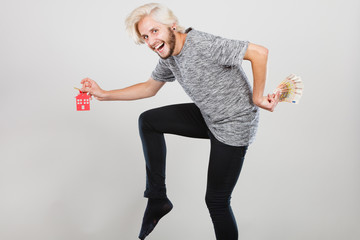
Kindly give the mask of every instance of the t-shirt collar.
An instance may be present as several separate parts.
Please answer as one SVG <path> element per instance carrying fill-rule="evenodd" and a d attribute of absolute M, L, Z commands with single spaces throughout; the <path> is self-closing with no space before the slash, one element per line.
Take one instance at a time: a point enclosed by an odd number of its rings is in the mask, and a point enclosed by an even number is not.
<path fill-rule="evenodd" d="M 179 54 L 175 56 L 172 57 L 181 57 L 181 56 L 186 49 L 187 48 L 187 44 L 189 36 L 189 32 L 193 30 L 193 29 L 194 28 L 190 27 L 186 29 L 185 32 L 187 35 L 183 46 Z"/>

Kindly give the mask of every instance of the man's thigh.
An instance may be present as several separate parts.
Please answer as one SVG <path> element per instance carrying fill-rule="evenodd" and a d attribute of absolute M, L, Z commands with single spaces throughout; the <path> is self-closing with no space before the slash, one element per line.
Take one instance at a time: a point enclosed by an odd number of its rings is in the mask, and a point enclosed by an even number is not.
<path fill-rule="evenodd" d="M 231 193 L 237 181 L 242 168 L 243 163 L 248 146 L 230 146 L 223 143 L 216 139 L 213 134 L 210 133 L 211 144 L 211 148 L 209 164 L 208 171 L 208 190 L 213 191 L 227 192 L 229 194 Z"/>
<path fill-rule="evenodd" d="M 193 103 L 187 103 L 183 104 L 179 104 L 166 106 L 153 109 L 146 111 L 140 115 L 139 119 L 140 127 L 146 128 L 150 130 L 162 133 L 174 134 L 188 137 L 201 138 L 209 138 L 208 133 L 208 129 L 206 124 L 198 107 Z"/>

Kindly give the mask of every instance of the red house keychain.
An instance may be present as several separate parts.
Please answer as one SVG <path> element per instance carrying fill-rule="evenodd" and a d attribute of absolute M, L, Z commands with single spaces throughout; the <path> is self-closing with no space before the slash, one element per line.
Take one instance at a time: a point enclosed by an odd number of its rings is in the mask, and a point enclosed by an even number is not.
<path fill-rule="evenodd" d="M 90 109 L 90 97 L 87 93 L 83 92 L 79 89 L 75 87 L 75 89 L 79 90 L 79 94 L 76 97 L 76 101 L 77 111 L 89 111 Z"/>

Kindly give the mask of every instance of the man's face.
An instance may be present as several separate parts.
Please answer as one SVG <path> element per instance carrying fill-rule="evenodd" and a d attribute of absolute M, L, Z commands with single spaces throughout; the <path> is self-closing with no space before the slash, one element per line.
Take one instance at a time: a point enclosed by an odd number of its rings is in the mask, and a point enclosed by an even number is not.
<path fill-rule="evenodd" d="M 161 58 L 165 59 L 169 57 L 173 54 L 175 47 L 176 39 L 175 35 L 169 27 L 160 23 L 156 22 L 151 16 L 145 16 L 138 24 L 138 29 L 143 39 L 150 49 L 157 53 Z"/>

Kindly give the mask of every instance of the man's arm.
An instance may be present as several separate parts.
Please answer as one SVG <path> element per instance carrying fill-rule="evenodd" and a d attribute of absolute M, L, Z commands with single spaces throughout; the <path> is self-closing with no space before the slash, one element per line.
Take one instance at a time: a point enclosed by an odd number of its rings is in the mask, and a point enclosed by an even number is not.
<path fill-rule="evenodd" d="M 124 100 L 124 101 L 141 99 L 151 97 L 155 95 L 166 82 L 157 81 L 151 78 L 147 81 L 140 83 L 121 89 L 115 90 L 111 90 L 107 91 L 100 88 L 98 84 L 93 80 L 89 78 L 84 78 L 81 82 L 83 85 L 81 91 L 85 92 L 89 92 L 89 94 L 93 96 L 97 99 L 101 101 Z"/>
<path fill-rule="evenodd" d="M 268 53 L 268 49 L 262 46 L 250 43 L 249 44 L 247 50 L 244 57 L 245 60 L 249 60 L 251 63 L 254 81 L 253 86 L 253 100 L 254 104 L 264 109 L 268 110 L 272 112 L 275 108 L 279 100 L 279 94 L 273 95 L 263 96 L 265 87 L 266 77 L 267 65 Z"/>

